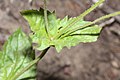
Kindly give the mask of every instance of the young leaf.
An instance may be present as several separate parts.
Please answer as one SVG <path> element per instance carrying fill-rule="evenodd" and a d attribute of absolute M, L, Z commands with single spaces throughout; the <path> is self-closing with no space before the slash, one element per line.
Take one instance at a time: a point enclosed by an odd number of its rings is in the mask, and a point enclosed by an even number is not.
<path fill-rule="evenodd" d="M 52 38 L 52 36 L 53 38 L 56 33 L 57 35 L 57 29 L 58 21 L 56 17 L 54 12 L 52 13 L 48 11 L 47 13 L 48 15 L 48 20 L 49 26 L 47 30 L 48 30 L 50 37 L 48 36 L 45 28 L 44 12 L 44 10 L 42 8 L 39 10 L 30 10 L 22 11 L 21 13 L 25 19 L 29 22 L 30 27 L 34 34 L 32 35 L 31 36 L 32 40 L 34 43 L 38 43 L 38 48 L 39 50 L 43 50 L 50 46 Z"/>
<path fill-rule="evenodd" d="M 84 28 L 82 27 L 85 25 L 90 23 L 92 22 L 86 21 L 85 21 L 82 19 L 78 21 L 69 27 L 68 29 L 64 30 L 60 36 L 56 38 L 56 34 L 57 36 L 61 30 L 65 27 L 70 24 L 78 18 L 76 17 L 68 19 L 67 15 L 64 19 L 60 20 L 62 19 L 57 19 L 55 13 L 53 12 L 48 11 L 47 14 L 48 12 L 47 18 L 48 16 L 48 21 L 49 25 L 48 30 L 50 37 L 47 35 L 45 30 L 44 13 L 43 15 L 44 10 L 42 9 L 39 10 L 32 10 L 22 11 L 21 13 L 26 20 L 28 21 L 32 31 L 33 31 L 33 35 L 32 33 L 31 37 L 33 41 L 33 42 L 38 44 L 37 49 L 39 50 L 43 50 L 48 47 L 51 46 L 55 46 L 55 47 L 59 53 L 61 49 L 66 46 L 66 47 L 71 48 L 69 47 L 74 46 L 80 43 L 81 42 L 92 42 L 96 41 L 99 34 L 101 30 L 101 28 L 96 25 L 88 26 Z M 73 30 L 77 28 L 80 28 L 74 31 Z M 74 32 L 71 32 L 72 31 Z"/>
<path fill-rule="evenodd" d="M 7 41 L 8 42 L 5 42 L 3 49 L 0 53 L 0 80 L 13 80 L 15 79 L 13 79 L 21 70 L 27 66 L 29 62 L 33 60 L 35 58 L 35 54 L 32 48 L 32 46 L 30 38 L 28 38 L 19 28 L 16 32 L 11 35 Z M 24 73 L 16 79 L 15 80 L 21 80 L 19 79 L 28 78 L 30 80 L 35 80 L 35 78 L 32 79 L 32 76 L 33 78 L 36 74 L 35 69 L 36 69 L 36 65 L 33 66 L 33 67 L 28 70 L 28 71 Z"/>

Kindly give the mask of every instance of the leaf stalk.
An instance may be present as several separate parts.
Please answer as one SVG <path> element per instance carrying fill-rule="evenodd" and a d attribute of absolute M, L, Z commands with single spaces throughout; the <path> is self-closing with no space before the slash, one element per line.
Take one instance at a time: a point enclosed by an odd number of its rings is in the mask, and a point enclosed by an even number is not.
<path fill-rule="evenodd" d="M 62 38 L 63 38 L 74 32 L 78 30 L 80 30 L 84 28 L 88 28 L 86 27 L 93 25 L 98 22 L 105 19 L 119 15 L 120 15 L 120 11 L 114 13 L 112 13 L 101 17 L 97 19 L 90 23 L 86 24 L 83 26 L 78 27 L 70 31 L 61 37 Z"/>
<path fill-rule="evenodd" d="M 67 33 L 65 31 L 70 27 L 72 26 L 77 22 L 82 19 L 88 14 L 92 11 L 102 3 L 106 0 L 99 0 L 98 2 L 93 5 L 88 9 L 86 11 L 79 15 L 79 17 L 72 21 L 72 22 L 62 29 L 61 30 L 55 37 L 56 38 L 58 38 L 65 33 Z"/>
<path fill-rule="evenodd" d="M 45 25 L 45 29 L 48 36 L 49 38 L 48 26 L 49 26 L 48 22 L 47 11 L 47 0 L 44 0 L 44 15 Z"/>

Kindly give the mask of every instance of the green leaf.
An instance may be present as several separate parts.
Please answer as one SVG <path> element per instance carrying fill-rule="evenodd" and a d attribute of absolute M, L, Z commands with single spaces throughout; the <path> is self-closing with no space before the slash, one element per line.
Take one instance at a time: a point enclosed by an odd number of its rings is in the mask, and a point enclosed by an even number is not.
<path fill-rule="evenodd" d="M 29 63 L 30 62 L 35 58 L 35 54 L 33 49 L 32 48 L 32 44 L 30 38 L 27 37 L 21 30 L 22 29 L 19 29 L 11 35 L 8 39 L 7 42 L 5 42 L 3 49 L 0 53 L 0 80 L 13 80 L 14 76 L 16 76 L 22 69 L 26 67 Z M 35 76 L 36 74 L 36 65 L 35 65 L 23 74 L 17 79 L 15 80 L 19 80 L 25 78 L 30 78 Z M 33 79 L 28 79 L 31 80 L 35 80 L 35 78 Z"/>
<path fill-rule="evenodd" d="M 31 36 L 33 42 L 39 44 L 36 46 L 38 50 L 43 50 L 48 47 L 50 46 L 54 46 L 59 53 L 60 51 L 63 47 L 67 47 L 70 48 L 71 46 L 75 46 L 81 42 L 85 42 L 84 43 L 88 42 L 92 42 L 96 41 L 101 30 L 101 28 L 96 25 L 87 26 L 87 28 L 85 25 L 90 23 L 92 22 L 86 21 L 85 21 L 82 19 L 78 21 L 75 23 L 74 24 L 74 25 L 70 25 L 71 23 L 76 20 L 80 16 L 72 18 L 68 18 L 68 16 L 67 16 L 63 19 L 57 19 L 55 13 L 56 12 L 53 12 L 47 11 L 48 22 L 49 26 L 48 29 L 48 33 L 50 36 L 47 35 L 45 30 L 44 13 L 43 14 L 44 10 L 42 9 L 38 10 L 30 10 L 22 11 L 21 13 L 26 20 L 28 21 L 32 31 L 33 31 L 33 35 L 32 33 Z M 65 26 L 68 26 L 69 25 L 71 26 L 67 27 Z"/>
<path fill-rule="evenodd" d="M 1 51 L 0 52 L 0 63 L 2 63 L 2 55 L 3 55 Z M 0 69 L 2 66 L 2 64 L 0 64 Z M 1 69 L 0 72 L 1 74 Z"/>

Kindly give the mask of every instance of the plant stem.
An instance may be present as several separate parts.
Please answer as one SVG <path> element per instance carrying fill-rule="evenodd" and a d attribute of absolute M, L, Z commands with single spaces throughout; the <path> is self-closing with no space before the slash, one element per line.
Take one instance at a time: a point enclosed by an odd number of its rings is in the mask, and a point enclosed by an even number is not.
<path fill-rule="evenodd" d="M 88 14 L 92 11 L 102 3 L 106 0 L 99 0 L 98 2 L 91 6 L 91 7 L 81 14 L 80 15 L 79 17 L 78 17 L 65 27 L 59 32 L 60 33 L 56 35 L 55 38 L 59 38 L 63 33 L 67 33 L 65 31 L 70 27 L 72 26 L 77 22 L 82 19 Z"/>
<path fill-rule="evenodd" d="M 120 11 L 116 12 L 115 12 L 101 17 L 93 21 L 93 23 L 96 23 L 102 20 L 112 17 L 119 15 L 120 15 Z"/>
<path fill-rule="evenodd" d="M 45 25 L 46 32 L 49 38 L 48 27 L 49 26 L 48 23 L 47 10 L 47 0 L 44 0 L 44 13 Z"/>
<path fill-rule="evenodd" d="M 35 64 L 40 60 L 42 59 L 49 49 L 51 47 L 49 47 L 44 50 L 43 51 L 40 56 L 38 56 L 35 60 L 31 61 L 28 65 L 17 74 L 14 76 L 12 80 L 15 80 L 21 75 L 28 70 Z"/>
<path fill-rule="evenodd" d="M 65 38 L 63 37 L 67 36 L 72 33 L 78 30 L 80 30 L 88 27 L 89 26 L 90 26 L 102 20 L 112 17 L 119 15 L 120 15 L 120 11 L 117 12 L 113 13 L 112 13 L 101 17 L 97 19 L 90 23 L 86 24 L 83 26 L 78 27 L 70 31 L 61 37 L 61 38 Z"/>

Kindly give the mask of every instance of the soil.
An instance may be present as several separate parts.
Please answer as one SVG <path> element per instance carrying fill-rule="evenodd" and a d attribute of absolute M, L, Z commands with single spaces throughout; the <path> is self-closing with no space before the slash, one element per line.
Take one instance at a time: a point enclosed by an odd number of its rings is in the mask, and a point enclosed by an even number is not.
<path fill-rule="evenodd" d="M 58 55 L 54 48 L 51 48 L 42 60 L 38 64 L 38 66 L 37 73 L 38 71 L 37 80 L 120 80 L 120 22 L 119 18 L 120 16 L 118 16 L 109 20 L 109 19 L 105 21 L 100 23 L 105 25 L 98 40 L 98 41 L 91 43 L 81 43 L 78 45 L 70 49 L 64 48 Z M 22 10 L 27 9 L 39 9 L 39 7 L 43 7 L 43 2 L 40 0 L 33 0 L 33 2 L 29 2 L 32 0 L 0 0 L 0 48 L 1 50 L 2 46 L 7 39 L 9 35 L 13 33 L 17 28 L 22 27 L 23 31 L 27 34 L 30 32 L 28 23 L 22 17 L 19 12 Z M 48 0 L 48 7 L 50 11 L 56 10 L 57 16 L 61 18 L 62 18 L 66 15 L 70 15 L 68 16 L 71 17 L 77 16 L 92 5 L 93 4 L 92 0 Z M 105 0 L 107 1 L 103 5 L 92 12 L 84 19 L 88 20 L 93 20 L 103 15 L 114 12 L 120 10 L 120 0 Z M 106 23 L 106 21 L 108 22 L 110 23 Z M 112 20 L 112 22 L 109 21 Z"/>

